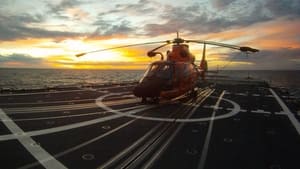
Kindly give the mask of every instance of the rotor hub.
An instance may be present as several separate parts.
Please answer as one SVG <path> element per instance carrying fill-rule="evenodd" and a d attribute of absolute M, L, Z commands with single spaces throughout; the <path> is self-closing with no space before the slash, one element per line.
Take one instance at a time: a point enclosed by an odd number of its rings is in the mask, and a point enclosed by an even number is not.
<path fill-rule="evenodd" d="M 175 38 L 173 41 L 173 43 L 180 44 L 185 42 L 185 40 L 181 38 Z"/>

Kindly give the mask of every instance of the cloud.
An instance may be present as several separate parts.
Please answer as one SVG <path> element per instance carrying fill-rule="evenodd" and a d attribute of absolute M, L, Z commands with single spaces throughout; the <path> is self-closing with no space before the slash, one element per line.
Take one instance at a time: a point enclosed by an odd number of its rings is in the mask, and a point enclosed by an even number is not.
<path fill-rule="evenodd" d="M 79 8 L 70 8 L 66 10 L 66 14 L 69 15 L 72 19 L 82 21 L 88 18 L 89 17 L 89 13 L 84 11 L 85 10 L 83 10 Z"/>
<path fill-rule="evenodd" d="M 160 4 L 150 0 L 140 0 L 136 3 L 118 4 L 116 4 L 114 9 L 108 10 L 109 11 L 99 13 L 98 15 L 101 16 L 114 14 L 121 13 L 128 15 L 135 15 L 139 16 L 140 15 L 144 16 L 148 14 L 153 14 L 154 11 L 158 11 L 157 10 Z"/>
<path fill-rule="evenodd" d="M 48 13 L 55 17 L 59 18 L 60 19 L 66 20 L 83 21 L 88 18 L 90 14 L 81 8 L 80 5 L 81 5 L 89 2 L 86 1 L 72 0 L 63 0 L 58 3 L 48 3 L 47 8 L 48 6 L 49 10 Z"/>
<path fill-rule="evenodd" d="M 266 0 L 264 6 L 266 9 L 270 11 L 274 18 L 275 17 L 290 16 L 294 17 L 295 16 L 300 16 L 300 1 L 298 0 L 279 0 L 281 1 L 273 0 Z"/>
<path fill-rule="evenodd" d="M 58 15 L 62 15 L 60 14 L 66 10 L 66 9 L 73 8 L 77 7 L 79 5 L 84 3 L 84 2 L 76 0 L 61 0 L 60 2 L 56 4 L 50 3 L 48 3 L 48 8 L 49 6 L 50 12 L 51 12 Z"/>
<path fill-rule="evenodd" d="M 213 3 L 215 7 L 225 9 L 221 11 L 217 10 L 211 10 L 206 7 L 206 5 L 202 6 L 196 3 L 191 5 L 183 6 L 179 7 L 170 5 L 164 7 L 164 12 L 161 16 L 162 23 L 153 23 L 145 24 L 144 28 L 147 35 L 152 36 L 157 36 L 171 33 L 177 30 L 184 30 L 193 34 L 198 34 L 215 33 L 245 27 L 252 25 L 269 21 L 276 20 L 279 18 L 284 18 L 288 20 L 292 20 L 298 18 L 300 15 L 300 1 L 296 0 L 285 0 L 281 1 L 271 0 L 264 1 L 256 0 L 250 3 L 249 2 L 230 0 L 214 0 Z"/>
<path fill-rule="evenodd" d="M 218 9 L 222 9 L 221 10 L 225 8 L 229 5 L 235 1 L 237 0 L 213 0 L 211 1 L 213 6 Z"/>
<path fill-rule="evenodd" d="M 74 37 L 82 35 L 80 33 L 70 32 L 56 31 L 52 31 L 40 28 L 31 27 L 30 24 L 37 23 L 41 23 L 44 21 L 44 17 L 40 15 L 32 15 L 24 13 L 25 14 L 16 15 L 8 14 L 4 14 L 0 12 L 0 41 L 21 39 L 32 38 L 57 38 Z"/>
<path fill-rule="evenodd" d="M 207 9 L 196 4 L 188 6 L 182 7 L 166 6 L 165 12 L 162 16 L 162 18 L 166 22 L 161 24 L 154 23 L 145 25 L 144 28 L 149 36 L 158 36 L 158 35 L 171 33 L 177 30 L 185 30 L 193 34 L 203 34 L 208 33 L 219 32 L 227 30 L 233 28 L 247 26 L 256 23 L 270 20 L 271 18 L 262 14 L 263 12 L 262 7 L 257 4 L 251 12 L 242 15 L 238 15 L 234 17 L 230 17 L 218 16 L 217 14 L 207 10 Z M 189 9 L 193 8 L 193 10 Z"/>
<path fill-rule="evenodd" d="M 0 66 L 5 67 L 29 67 L 27 68 L 33 67 L 33 68 L 45 66 L 44 59 L 40 58 L 34 58 L 28 55 L 24 54 L 11 54 L 6 56 L 0 55 Z"/>
<path fill-rule="evenodd" d="M 255 54 L 251 55 L 250 54 L 248 58 L 243 54 L 239 52 L 232 53 L 226 60 L 228 61 L 232 59 L 233 61 L 238 62 L 248 62 L 253 64 L 249 67 L 246 68 L 253 69 L 275 69 L 273 68 L 280 69 L 285 69 L 289 70 L 290 69 L 295 70 L 299 70 L 300 68 L 300 48 L 294 49 L 282 48 L 284 49 L 272 50 L 263 50 Z"/>
<path fill-rule="evenodd" d="M 97 26 L 97 30 L 95 31 L 93 35 L 107 36 L 111 36 L 114 34 L 126 36 L 135 35 L 141 35 L 140 31 L 143 32 L 143 25 L 148 22 L 155 20 L 155 22 L 160 21 L 159 15 L 162 10 L 162 4 L 158 2 L 149 0 L 140 0 L 135 3 L 118 3 L 114 5 L 114 8 L 98 13 L 97 20 L 92 24 Z"/>
<path fill-rule="evenodd" d="M 122 35 L 126 37 L 131 33 L 134 33 L 135 29 L 131 24 L 130 22 L 124 19 L 119 20 L 118 22 L 114 21 L 106 20 L 101 17 L 98 18 L 98 19 L 93 25 L 97 26 L 96 30 L 88 37 L 92 39 L 96 39 L 98 38 L 102 39 L 107 37 L 118 36 Z"/>

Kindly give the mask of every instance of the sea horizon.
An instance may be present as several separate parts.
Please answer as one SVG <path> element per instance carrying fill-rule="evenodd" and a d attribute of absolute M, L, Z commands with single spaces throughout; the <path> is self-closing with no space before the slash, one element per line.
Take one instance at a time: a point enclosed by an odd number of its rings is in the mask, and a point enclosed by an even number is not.
<path fill-rule="evenodd" d="M 0 89 L 28 89 L 45 88 L 61 86 L 71 86 L 94 85 L 110 83 L 118 83 L 135 82 L 139 81 L 142 77 L 146 69 L 83 69 L 39 68 L 0 68 Z M 257 80 L 264 81 L 268 83 L 272 86 L 277 86 L 291 88 L 300 88 L 300 79 L 295 78 L 300 72 L 300 70 L 219 70 L 217 74 L 223 76 L 243 79 L 250 77 Z M 211 70 L 210 74 L 216 75 L 214 72 L 215 70 Z"/>
<path fill-rule="evenodd" d="M 0 69 L 35 69 L 58 70 L 146 70 L 147 68 L 146 66 L 145 69 L 125 69 L 112 68 L 114 69 L 108 68 L 60 68 L 37 68 L 19 67 L 0 67 Z M 300 69 L 220 69 L 209 69 L 208 71 L 241 71 L 300 71 Z"/>

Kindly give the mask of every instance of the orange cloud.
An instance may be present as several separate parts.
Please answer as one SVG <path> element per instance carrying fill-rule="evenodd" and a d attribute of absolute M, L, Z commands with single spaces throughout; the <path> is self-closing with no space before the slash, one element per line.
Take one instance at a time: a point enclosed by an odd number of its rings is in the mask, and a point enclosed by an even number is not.
<path fill-rule="evenodd" d="M 88 13 L 83 10 L 79 8 L 67 8 L 66 11 L 66 13 L 76 19 L 81 20 L 87 19 L 89 15 L 89 13 Z"/>
<path fill-rule="evenodd" d="M 248 44 L 257 46 L 263 49 L 270 49 L 291 48 L 300 48 L 300 42 L 299 38 L 300 34 L 300 19 L 294 20 L 287 20 L 282 19 L 275 21 L 259 25 L 256 30 L 258 35 L 253 41 L 249 41 Z"/>
<path fill-rule="evenodd" d="M 3 66 L 6 67 L 24 67 L 25 66 L 26 67 L 31 66 L 27 64 L 22 62 L 12 61 L 10 61 L 8 62 L 3 63 Z"/>
<path fill-rule="evenodd" d="M 204 39 L 207 40 L 211 40 L 216 39 L 222 41 L 230 40 L 242 37 L 246 35 L 247 35 L 247 31 L 239 29 L 233 29 L 235 30 L 224 31 L 226 32 L 211 33 L 204 35 Z"/>
<path fill-rule="evenodd" d="M 263 23 L 255 24 L 244 28 L 234 29 L 222 32 L 216 33 L 212 33 L 202 36 L 206 40 L 215 40 L 220 42 L 225 41 L 225 43 L 230 42 L 228 43 L 233 43 L 236 45 L 240 45 L 242 46 L 247 45 L 264 49 L 292 48 L 299 48 L 300 46 L 299 38 L 300 34 L 300 19 L 288 20 L 285 18 L 281 18 Z"/>

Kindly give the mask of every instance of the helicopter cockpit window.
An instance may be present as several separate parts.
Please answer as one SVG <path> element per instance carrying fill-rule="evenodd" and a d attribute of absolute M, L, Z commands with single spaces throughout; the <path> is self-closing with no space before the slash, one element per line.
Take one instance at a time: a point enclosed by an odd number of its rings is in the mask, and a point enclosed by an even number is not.
<path fill-rule="evenodd" d="M 171 65 L 167 64 L 154 64 L 149 67 L 147 72 L 145 73 L 144 77 L 153 77 L 151 76 L 159 77 L 165 79 L 170 79 L 172 75 L 172 69 Z"/>
<path fill-rule="evenodd" d="M 158 77 L 164 78 L 164 79 L 172 77 L 171 76 L 171 66 L 169 65 L 161 65 L 160 69 L 157 74 Z"/>
<path fill-rule="evenodd" d="M 156 64 L 152 65 L 151 65 L 146 73 L 145 77 L 146 76 L 152 76 L 158 71 L 159 67 L 159 65 L 154 65 Z"/>

